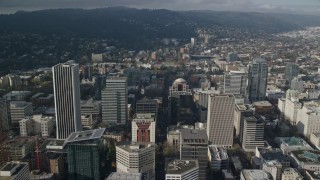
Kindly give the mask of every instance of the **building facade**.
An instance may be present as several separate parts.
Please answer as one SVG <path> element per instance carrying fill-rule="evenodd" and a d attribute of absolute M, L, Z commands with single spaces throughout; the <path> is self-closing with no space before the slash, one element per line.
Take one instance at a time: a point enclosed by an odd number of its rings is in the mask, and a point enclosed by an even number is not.
<path fill-rule="evenodd" d="M 33 114 L 33 110 L 32 103 L 30 103 L 23 101 L 11 101 L 10 104 L 10 108 L 11 124 L 18 124 L 20 120 L 24 119 L 27 116 L 32 116 Z"/>
<path fill-rule="evenodd" d="M 180 142 L 180 159 L 183 160 L 198 160 L 199 168 L 199 179 L 202 180 L 206 179 L 206 172 L 208 164 L 208 138 L 205 130 L 180 129 L 180 133 L 181 131 Z"/>
<path fill-rule="evenodd" d="M 109 78 L 107 79 L 106 80 L 106 86 L 104 90 L 102 92 L 102 122 L 110 124 L 126 124 L 128 116 L 128 110 L 127 101 L 128 97 L 127 84 L 127 79 L 125 78 Z"/>
<path fill-rule="evenodd" d="M 116 146 L 116 162 L 117 172 L 130 173 L 142 173 L 144 177 L 144 178 L 154 180 L 155 178 L 155 145 L 152 143 L 132 143 L 130 144 L 121 144 Z"/>
<path fill-rule="evenodd" d="M 258 147 L 264 147 L 264 122 L 260 119 L 259 119 L 254 116 L 247 116 L 249 117 L 244 117 L 243 121 L 243 125 L 240 141 L 244 150 L 247 152 L 255 152 L 257 146 Z"/>
<path fill-rule="evenodd" d="M 267 63 L 265 59 L 254 59 L 249 69 L 249 89 L 249 100 L 251 101 L 264 100 L 266 96 L 267 83 L 268 71 L 268 67 Z"/>
<path fill-rule="evenodd" d="M 81 131 L 73 133 L 67 138 L 65 142 L 68 155 L 68 179 L 73 180 L 99 179 L 103 178 L 103 170 L 101 165 L 104 163 L 105 155 L 105 151 L 103 143 L 103 139 L 101 138 L 105 130 L 105 129 L 101 128 L 101 129 L 90 130 L 86 131 Z"/>
<path fill-rule="evenodd" d="M 155 143 L 156 135 L 156 115 L 153 113 L 136 113 L 132 121 L 132 129 L 131 134 L 132 132 L 132 142 L 150 142 Z"/>
<path fill-rule="evenodd" d="M 207 117 L 208 118 L 207 123 L 207 133 L 209 142 L 210 142 L 215 145 L 228 147 L 232 147 L 233 143 L 234 118 L 235 99 L 233 95 L 224 94 L 221 94 L 217 95 L 210 95 L 209 98 L 208 114 Z"/>
<path fill-rule="evenodd" d="M 236 94 L 247 95 L 247 86 L 248 76 L 246 72 L 242 71 L 234 71 L 224 74 L 223 93 L 226 94 Z"/>
<path fill-rule="evenodd" d="M 71 133 L 83 130 L 82 129 L 81 124 L 80 101 L 80 88 L 79 69 L 79 65 L 73 61 L 69 61 L 63 64 L 58 64 L 52 67 L 53 77 L 54 96 L 55 104 L 56 127 L 57 135 L 57 139 L 66 139 Z"/>

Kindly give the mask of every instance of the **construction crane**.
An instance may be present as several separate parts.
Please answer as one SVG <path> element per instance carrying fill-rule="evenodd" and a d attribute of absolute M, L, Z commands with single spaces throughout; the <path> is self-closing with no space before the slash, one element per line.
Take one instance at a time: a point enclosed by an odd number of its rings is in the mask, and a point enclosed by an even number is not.
<path fill-rule="evenodd" d="M 36 156 L 35 157 L 37 169 L 38 170 L 40 171 L 40 164 L 39 153 L 38 138 L 39 137 L 35 136 L 35 140 L 36 144 L 35 142 L 35 148 Z"/>

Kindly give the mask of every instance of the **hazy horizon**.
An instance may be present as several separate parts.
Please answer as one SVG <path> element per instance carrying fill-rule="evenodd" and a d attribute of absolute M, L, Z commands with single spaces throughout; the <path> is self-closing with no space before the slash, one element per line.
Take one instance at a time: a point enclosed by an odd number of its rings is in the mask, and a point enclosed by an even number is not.
<path fill-rule="evenodd" d="M 273 13 L 305 14 L 312 15 L 320 15 L 320 0 L 308 0 L 307 2 L 299 0 L 284 0 L 280 1 L 274 0 L 202 0 L 53 0 L 0 0 L 0 14 L 10 14 L 19 11 L 32 11 L 48 9 L 66 9 L 70 8 L 83 9 L 91 9 L 122 6 L 126 7 L 142 9 L 146 8 L 149 9 L 164 9 L 181 11 L 182 10 L 206 10 L 219 11 L 242 12 L 250 12 Z"/>

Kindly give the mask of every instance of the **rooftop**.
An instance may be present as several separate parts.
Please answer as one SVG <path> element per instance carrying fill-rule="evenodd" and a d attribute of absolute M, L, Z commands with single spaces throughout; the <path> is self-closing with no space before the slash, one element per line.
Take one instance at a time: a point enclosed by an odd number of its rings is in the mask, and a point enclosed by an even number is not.
<path fill-rule="evenodd" d="M 136 113 L 133 118 L 133 121 L 155 121 L 155 113 Z"/>
<path fill-rule="evenodd" d="M 0 178 L 1 180 L 3 176 L 14 176 L 20 172 L 20 170 L 29 165 L 28 164 L 28 163 L 12 162 L 7 162 L 0 170 L 1 178 Z"/>
<path fill-rule="evenodd" d="M 25 101 L 11 101 L 10 104 L 10 108 L 20 108 L 25 107 L 29 105 L 32 105 L 32 103 L 29 103 Z"/>
<path fill-rule="evenodd" d="M 277 137 L 276 140 L 281 146 L 281 144 L 283 145 L 292 147 L 293 146 L 300 147 L 298 146 L 305 147 L 310 147 L 312 149 L 310 145 L 303 139 L 299 137 Z"/>
<path fill-rule="evenodd" d="M 50 139 L 48 139 L 42 143 L 39 148 L 40 151 L 48 149 L 55 150 L 63 149 L 64 145 L 64 140 Z"/>
<path fill-rule="evenodd" d="M 188 129 L 182 129 L 180 130 L 181 134 L 181 139 L 182 139 L 181 143 L 185 143 L 186 144 L 190 143 L 207 144 L 208 142 L 208 137 L 206 131 L 206 130 Z"/>
<path fill-rule="evenodd" d="M 318 171 L 312 171 L 308 170 L 307 169 L 306 174 L 310 174 L 308 175 L 310 176 L 314 179 L 320 179 L 320 172 Z"/>
<path fill-rule="evenodd" d="M 210 145 L 212 146 L 209 146 L 209 148 L 212 158 L 212 160 L 222 160 L 227 159 L 229 158 L 226 150 L 224 147 L 218 147 L 214 145 Z"/>
<path fill-rule="evenodd" d="M 270 174 L 263 170 L 250 170 L 246 169 L 248 170 L 243 170 L 242 173 L 244 175 L 245 179 L 260 180 L 267 180 L 271 179 Z"/>
<path fill-rule="evenodd" d="M 185 83 L 183 84 L 187 83 L 185 79 L 181 78 L 179 78 L 175 80 L 174 83 L 175 84 L 180 84 Z"/>
<path fill-rule="evenodd" d="M 113 172 L 108 176 L 107 180 L 141 180 L 142 178 L 142 174 L 140 173 L 123 173 L 117 172 Z"/>
<path fill-rule="evenodd" d="M 190 170 L 196 168 L 198 169 L 199 168 L 198 161 L 196 160 L 173 160 L 169 162 L 166 168 L 166 173 L 169 174 L 182 174 L 189 171 Z"/>
<path fill-rule="evenodd" d="M 150 148 L 154 148 L 155 147 L 153 143 L 149 143 L 129 142 L 123 142 L 118 145 L 117 144 L 117 148 L 120 148 L 128 152 L 138 152 L 144 149 Z"/>
<path fill-rule="evenodd" d="M 274 160 L 278 160 L 280 162 L 290 162 L 290 161 L 289 157 L 283 154 L 281 150 L 282 149 L 271 149 L 259 148 L 260 153 L 262 158 L 265 160 L 269 161 Z"/>
<path fill-rule="evenodd" d="M 65 140 L 65 144 L 73 142 L 85 141 L 86 140 L 100 139 L 104 133 L 105 132 L 105 128 L 99 128 L 101 129 L 96 129 L 84 131 L 75 132 L 69 135 L 69 137 Z"/>
<path fill-rule="evenodd" d="M 253 105 L 256 106 L 270 107 L 272 107 L 272 104 L 270 102 L 266 101 L 257 101 L 259 102 L 254 102 Z"/>
<path fill-rule="evenodd" d="M 312 164 L 316 163 L 320 163 L 320 152 L 315 150 L 301 150 L 297 151 L 293 151 L 291 152 L 292 154 L 298 161 L 306 163 L 312 163 Z"/>

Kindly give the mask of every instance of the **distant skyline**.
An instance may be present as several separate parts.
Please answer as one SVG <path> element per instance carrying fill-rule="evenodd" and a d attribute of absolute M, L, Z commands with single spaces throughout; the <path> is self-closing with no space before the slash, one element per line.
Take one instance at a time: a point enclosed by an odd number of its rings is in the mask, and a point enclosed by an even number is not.
<path fill-rule="evenodd" d="M 203 10 L 226 11 L 255 12 L 278 13 L 310 14 L 320 15 L 320 0 L 0 0 L 0 14 L 4 14 L 13 13 L 20 10 L 26 11 L 30 11 L 46 9 L 69 8 L 76 8 L 89 9 L 116 6 L 123 6 L 137 8 L 165 9 L 174 10 Z"/>

